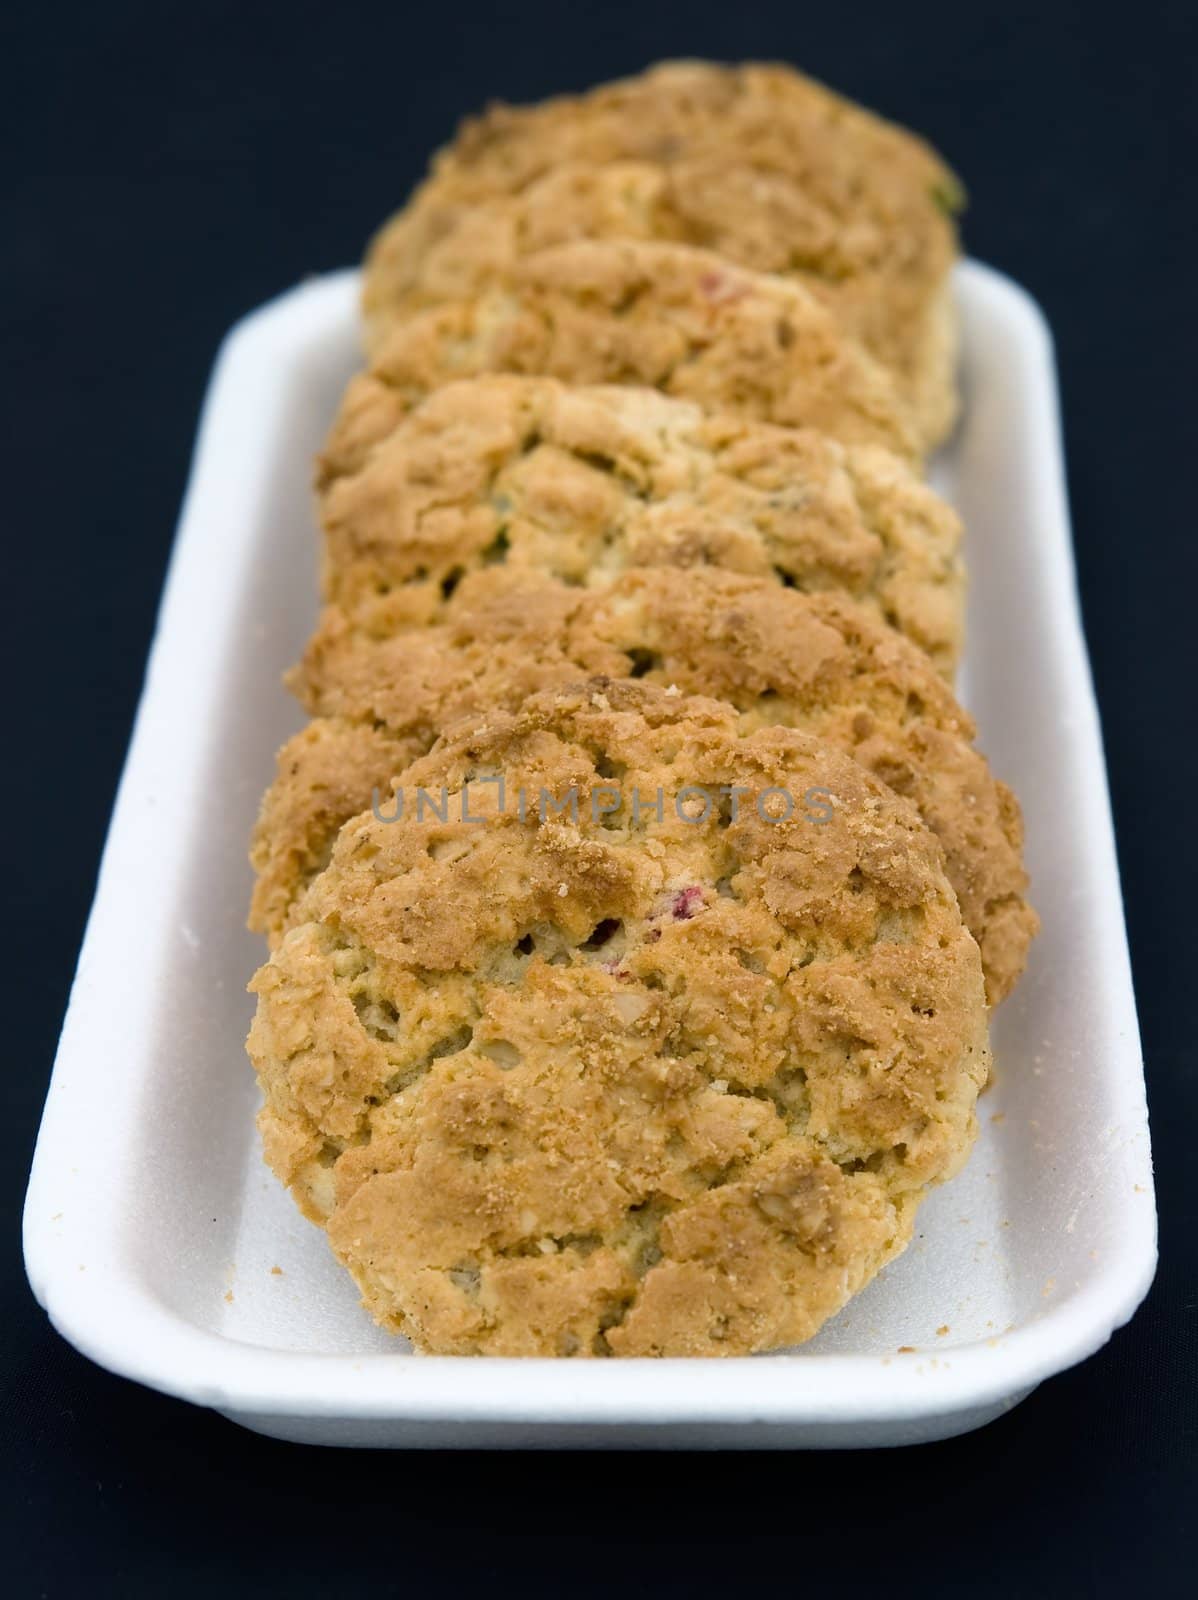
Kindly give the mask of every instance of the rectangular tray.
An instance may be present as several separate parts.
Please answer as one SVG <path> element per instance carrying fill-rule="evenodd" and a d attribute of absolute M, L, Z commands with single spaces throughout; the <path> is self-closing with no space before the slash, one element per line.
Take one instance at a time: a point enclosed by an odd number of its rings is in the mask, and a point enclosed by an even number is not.
<path fill-rule="evenodd" d="M 963 691 L 997 771 L 1015 787 L 1025 810 L 1034 899 L 1045 923 L 1024 982 L 995 1019 L 996 1080 L 979 1105 L 983 1132 L 966 1172 L 926 1202 L 914 1244 L 813 1341 L 795 1353 L 715 1362 L 560 1362 L 416 1357 L 374 1327 L 324 1242 L 262 1166 L 253 1121 L 257 1093 L 242 1046 L 252 1009 L 244 987 L 263 950 L 243 926 L 250 885 L 245 845 L 276 747 L 302 720 L 278 676 L 299 654 L 317 609 L 309 465 L 357 359 L 355 274 L 317 279 L 258 310 L 232 330 L 216 364 L 139 710 L 48 1096 L 25 1209 L 25 1255 L 32 1288 L 61 1334 L 102 1366 L 281 1438 L 338 1444 L 859 1446 L 924 1441 L 967 1430 L 1007 1410 L 1043 1379 L 1094 1352 L 1141 1302 L 1155 1267 L 1155 1218 L 1142 1068 L 1098 721 L 1076 602 L 1050 338 L 1035 303 L 1003 276 L 971 262 L 956 277 L 964 329 L 965 418 L 933 476 L 965 516 L 972 593 Z"/>

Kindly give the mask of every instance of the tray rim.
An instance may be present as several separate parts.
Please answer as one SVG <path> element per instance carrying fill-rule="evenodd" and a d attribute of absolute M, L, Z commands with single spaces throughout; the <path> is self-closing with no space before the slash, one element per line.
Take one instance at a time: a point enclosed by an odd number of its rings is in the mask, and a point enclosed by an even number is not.
<path fill-rule="evenodd" d="M 78 1149 L 71 1102 L 86 1073 L 91 1030 L 116 1021 L 96 976 L 115 958 L 107 943 L 147 821 L 138 797 L 154 779 L 156 730 L 183 713 L 177 664 L 191 661 L 202 589 L 235 606 L 237 571 L 204 572 L 205 545 L 214 512 L 229 495 L 225 466 L 231 416 L 256 403 L 263 428 L 282 404 L 279 371 L 316 314 L 349 295 L 357 275 L 352 269 L 313 280 L 270 301 L 235 324 L 221 347 L 209 385 L 136 720 L 118 792 L 39 1132 L 24 1212 L 24 1261 L 33 1292 L 59 1333 L 102 1367 L 171 1395 L 231 1413 L 282 1419 L 549 1426 L 592 1423 L 604 1427 L 682 1424 L 859 1426 L 926 1422 L 1013 1402 L 1041 1381 L 1094 1353 L 1134 1313 L 1152 1282 L 1156 1259 L 1156 1225 L 1143 1072 L 1101 733 L 1077 599 L 1051 335 L 1037 303 L 1010 278 L 973 260 L 957 268 L 959 290 L 995 314 L 1040 370 L 1031 422 L 1042 441 L 1038 488 L 1054 537 L 1045 544 L 1044 571 L 1059 617 L 1058 643 L 1083 763 L 1094 776 L 1084 826 L 1104 905 L 1108 971 L 1118 976 L 1110 996 L 1129 1067 L 1120 1086 L 1120 1125 L 1145 1203 L 1133 1206 L 1094 1277 L 1025 1328 L 936 1354 L 770 1356 L 701 1362 L 679 1360 L 582 1363 L 529 1359 L 316 1355 L 257 1347 L 199 1328 L 158 1298 L 117 1248 L 114 1220 L 100 1206 L 85 1222 L 97 1271 L 78 1271 L 62 1237 L 48 1224 L 67 1159 Z M 199 705 L 212 682 L 191 689 Z"/>

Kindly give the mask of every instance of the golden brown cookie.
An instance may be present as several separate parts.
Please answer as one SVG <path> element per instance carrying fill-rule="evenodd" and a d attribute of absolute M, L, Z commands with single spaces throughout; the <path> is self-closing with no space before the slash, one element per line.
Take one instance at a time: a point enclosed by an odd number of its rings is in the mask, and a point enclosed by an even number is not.
<path fill-rule="evenodd" d="M 385 793 L 390 778 L 428 750 L 439 730 L 430 728 L 423 736 L 395 736 L 367 722 L 319 718 L 288 740 L 277 753 L 275 778 L 263 798 L 251 842 L 250 860 L 257 874 L 247 924 L 274 944 L 285 930 L 299 896 L 327 865 L 338 830 L 346 820 L 369 807 L 376 788 Z"/>
<path fill-rule="evenodd" d="M 989 1064 L 978 948 L 963 926 L 937 843 L 908 805 L 839 751 L 789 728 L 742 734 L 733 708 L 643 685 L 597 682 L 466 723 L 406 773 L 403 815 L 388 823 L 367 814 L 346 825 L 295 926 L 253 982 L 259 1005 L 249 1044 L 267 1098 L 261 1119 L 268 1160 L 308 1213 L 321 1221 L 376 1318 L 429 1352 L 510 1355 L 733 1355 L 806 1339 L 907 1242 L 920 1196 L 960 1168 L 975 1133 L 974 1101 Z M 416 810 L 421 790 L 444 805 L 444 819 Z"/>
<path fill-rule="evenodd" d="M 372 356 L 369 376 L 386 387 L 393 414 L 399 415 L 425 394 L 449 381 L 483 373 L 542 374 L 573 384 L 623 384 L 649 387 L 742 419 L 818 429 L 850 445 L 878 445 L 916 462 L 920 453 L 911 418 L 889 371 L 867 354 L 824 305 L 796 282 L 740 268 L 711 252 L 671 245 L 620 241 L 580 241 L 519 258 L 505 278 L 473 295 L 398 320 Z M 345 414 L 352 420 L 362 379 L 352 383 Z"/>
<path fill-rule="evenodd" d="M 378 378 L 358 382 L 330 444 L 319 510 L 325 533 L 325 597 L 347 606 L 399 591 L 390 603 L 432 614 L 465 573 L 490 565 L 548 573 L 567 582 L 601 584 L 627 565 L 706 565 L 762 576 L 808 591 L 843 590 L 912 638 L 949 675 L 960 651 L 964 595 L 960 523 L 954 511 L 897 458 L 875 447 L 844 447 L 823 435 L 713 415 L 645 388 L 573 389 L 548 379 L 491 376 L 455 383 L 431 395 L 402 420 L 391 405 L 392 393 Z"/>
<path fill-rule="evenodd" d="M 276 942 L 305 887 L 323 866 L 341 823 L 390 793 L 390 781 L 456 718 L 493 707 L 515 710 L 536 690 L 595 674 L 629 677 L 727 701 L 739 711 L 744 729 L 774 724 L 798 727 L 843 749 L 914 803 L 945 849 L 947 871 L 968 926 L 981 947 L 989 1001 L 997 1004 L 1021 973 L 1038 922 L 1027 902 L 1019 805 L 973 746 L 975 726 L 921 652 L 854 604 L 834 595 L 803 595 L 766 582 L 710 570 L 630 569 L 602 590 L 578 590 L 548 579 L 496 569 L 464 580 L 440 625 L 388 634 L 371 631 L 370 619 L 327 608 L 291 685 L 316 721 L 279 753 L 279 778 L 265 801 L 253 851 L 260 875 L 251 922 Z"/>
<path fill-rule="evenodd" d="M 786 67 L 676 62 L 583 95 L 528 107 L 498 106 L 466 124 L 410 202 L 376 237 L 367 256 L 363 300 L 369 343 L 376 349 L 397 317 L 424 306 L 476 294 L 526 253 L 582 237 L 663 240 L 710 249 L 757 271 L 792 276 L 828 305 L 847 328 L 897 374 L 927 447 L 946 435 L 955 411 L 955 332 L 947 280 L 957 250 L 952 218 L 964 199 L 955 176 L 925 143 Z"/>

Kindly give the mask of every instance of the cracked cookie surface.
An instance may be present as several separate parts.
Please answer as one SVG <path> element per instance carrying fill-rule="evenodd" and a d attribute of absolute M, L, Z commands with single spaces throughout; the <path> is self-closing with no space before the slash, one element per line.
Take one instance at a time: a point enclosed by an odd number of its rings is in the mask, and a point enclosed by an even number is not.
<path fill-rule="evenodd" d="M 445 382 L 488 372 L 550 376 L 575 385 L 613 383 L 651 387 L 725 414 L 787 426 L 817 428 L 847 443 L 879 445 L 918 463 L 919 449 L 912 419 L 890 372 L 867 353 L 823 304 L 796 282 L 743 269 L 710 251 L 655 243 L 581 240 L 519 258 L 504 277 L 474 295 L 412 314 L 396 323 L 371 357 L 370 376 L 385 385 L 396 415 Z"/>
<path fill-rule="evenodd" d="M 315 721 L 280 752 L 278 777 L 265 802 L 253 853 L 260 873 L 253 924 L 277 941 L 304 887 L 326 862 L 339 825 L 390 792 L 389 783 L 454 720 L 493 707 L 515 711 L 535 691 L 596 674 L 633 678 L 727 701 L 739 711 L 741 728 L 785 724 L 832 741 L 912 801 L 940 840 L 966 923 L 980 945 L 991 1004 L 1009 993 L 1024 965 L 1038 919 L 1027 904 L 1019 805 L 973 746 L 975 726 L 921 652 L 842 596 L 803 594 L 711 569 L 630 569 L 602 590 L 578 590 L 543 577 L 495 568 L 464 579 L 440 624 L 377 632 L 370 616 L 328 607 L 290 684 Z"/>
<path fill-rule="evenodd" d="M 367 254 L 363 300 L 369 342 L 376 349 L 398 315 L 476 292 L 529 252 L 579 237 L 663 240 L 707 248 L 758 271 L 793 276 L 827 305 L 847 328 L 896 373 L 926 446 L 946 435 L 955 412 L 955 328 L 946 283 L 957 250 L 952 217 L 963 199 L 958 181 L 921 139 L 872 115 L 787 67 L 676 62 L 578 96 L 522 107 L 498 106 L 467 122 L 407 206 L 380 231 Z"/>
<path fill-rule="evenodd" d="M 351 607 L 404 591 L 387 603 L 431 619 L 464 574 L 490 565 L 546 573 L 572 584 L 601 584 L 626 566 L 715 566 L 809 591 L 842 590 L 913 639 L 947 676 L 954 669 L 962 638 L 964 590 L 960 521 L 952 509 L 894 455 L 872 446 L 847 447 L 819 433 L 706 414 L 698 407 L 644 388 L 570 387 L 545 378 L 492 376 L 452 383 L 405 415 L 385 382 L 367 377 L 352 385 L 324 458 L 320 498 L 326 598 Z"/>
<path fill-rule="evenodd" d="M 975 1133 L 974 1102 L 989 1065 L 981 968 L 933 839 L 910 806 L 833 747 L 788 728 L 742 732 L 732 707 L 644 685 L 595 681 L 574 691 L 536 695 L 518 715 L 495 713 L 461 724 L 404 776 L 407 790 L 448 791 L 446 818 L 406 810 L 391 824 L 367 814 L 342 828 L 329 866 L 308 891 L 304 915 L 253 981 L 259 1005 L 249 1044 L 267 1098 L 261 1121 L 268 1159 L 354 1275 L 372 1314 L 428 1352 L 518 1355 L 730 1355 L 794 1344 L 808 1337 L 907 1242 L 920 1195 L 960 1167 Z M 560 806 L 518 814 L 517 790 L 552 795 Z M 709 792 L 706 809 L 678 798 L 687 785 Z"/>

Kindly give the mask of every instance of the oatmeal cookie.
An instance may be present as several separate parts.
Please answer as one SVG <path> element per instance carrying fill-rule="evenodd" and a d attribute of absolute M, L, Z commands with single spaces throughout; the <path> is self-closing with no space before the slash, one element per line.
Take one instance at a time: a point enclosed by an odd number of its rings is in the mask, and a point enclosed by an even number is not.
<path fill-rule="evenodd" d="M 847 447 L 819 433 L 706 414 L 698 407 L 643 388 L 571 388 L 549 379 L 493 376 L 452 383 L 400 418 L 387 384 L 374 377 L 356 385 L 326 455 L 320 514 L 325 534 L 325 597 L 349 607 L 399 590 L 395 605 L 425 606 L 429 615 L 464 574 L 490 564 L 545 572 L 571 583 L 601 584 L 626 566 L 704 564 L 761 576 L 805 590 L 843 590 L 912 638 L 950 675 L 961 644 L 964 594 L 960 523 L 954 511 L 896 457 L 874 446 Z"/>
<path fill-rule="evenodd" d="M 577 241 L 517 259 L 506 277 L 470 296 L 401 318 L 371 357 L 370 379 L 387 387 L 393 415 L 448 381 L 490 372 L 551 376 L 573 384 L 644 385 L 738 418 L 819 429 L 851 445 L 878 445 L 917 463 L 920 451 L 910 415 L 888 370 L 870 357 L 827 308 L 798 283 L 740 268 L 714 253 L 682 246 L 624 241 Z M 351 385 L 346 417 L 355 414 L 360 378 Z"/>
<path fill-rule="evenodd" d="M 432 745 L 436 729 L 423 736 L 411 733 L 396 737 L 379 728 L 347 719 L 318 718 L 286 742 L 277 753 L 275 779 L 263 798 L 250 845 L 250 860 L 256 874 L 247 925 L 273 943 L 284 933 L 298 896 L 327 865 L 337 833 L 344 822 L 370 806 L 375 789 L 385 792 L 391 776 L 400 772 Z"/>
<path fill-rule="evenodd" d="M 788 728 L 742 733 L 732 707 L 647 686 L 596 681 L 462 724 L 405 775 L 408 794 L 444 795 L 444 817 L 410 807 L 389 824 L 367 814 L 345 825 L 296 925 L 252 982 L 259 1006 L 248 1044 L 267 1099 L 261 1121 L 268 1160 L 310 1216 L 322 1221 L 375 1318 L 431 1353 L 508 1355 L 736 1355 L 805 1340 L 908 1241 L 920 1196 L 961 1167 L 975 1133 L 974 1101 L 989 1068 L 981 963 L 942 867 L 941 849 L 910 806 L 833 747 Z"/>
<path fill-rule="evenodd" d="M 709 570 L 630 569 L 602 590 L 579 590 L 548 579 L 496 569 L 464 580 L 442 625 L 394 633 L 372 631 L 369 620 L 328 607 L 290 684 L 316 721 L 280 752 L 278 781 L 267 797 L 254 845 L 260 875 L 252 924 L 277 943 L 306 884 L 323 868 L 340 824 L 390 793 L 390 782 L 454 720 L 493 707 L 515 710 L 536 690 L 596 674 L 635 678 L 730 702 L 746 730 L 775 723 L 799 728 L 841 747 L 915 805 L 944 848 L 948 875 L 982 955 L 990 1004 L 1006 996 L 1021 972 L 1038 922 L 1027 902 L 1019 805 L 973 746 L 975 726 L 920 651 L 851 602 L 834 595 L 803 595 L 760 580 Z"/>
<path fill-rule="evenodd" d="M 677 62 L 584 95 L 527 107 L 498 106 L 468 122 L 407 206 L 380 231 L 367 254 L 363 298 L 368 344 L 377 349 L 398 315 L 477 292 L 526 253 L 581 237 L 668 241 L 707 248 L 754 270 L 794 277 L 826 304 L 849 331 L 896 373 L 927 447 L 946 435 L 955 411 L 955 332 L 947 279 L 957 251 L 953 218 L 964 197 L 955 176 L 925 143 L 785 67 Z"/>

